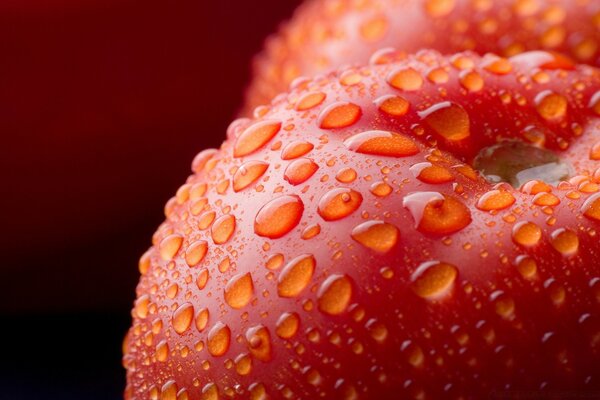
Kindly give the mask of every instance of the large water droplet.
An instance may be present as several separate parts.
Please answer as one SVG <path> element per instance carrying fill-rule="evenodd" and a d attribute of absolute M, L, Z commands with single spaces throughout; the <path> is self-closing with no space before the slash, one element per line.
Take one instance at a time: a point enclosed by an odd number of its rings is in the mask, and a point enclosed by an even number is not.
<path fill-rule="evenodd" d="M 551 243 L 555 250 L 562 254 L 564 256 L 570 256 L 576 254 L 579 248 L 579 239 L 577 235 L 574 231 L 564 228 L 560 228 L 551 233 Z"/>
<path fill-rule="evenodd" d="M 426 123 L 430 127 L 438 134 L 447 140 L 452 141 L 459 141 L 470 137 L 470 119 L 468 114 L 463 107 L 458 104 L 450 102 L 443 102 L 434 105 L 423 111 L 418 114 Z"/>
<path fill-rule="evenodd" d="M 313 161 L 309 159 L 305 158 L 301 158 L 293 161 L 289 164 L 284 173 L 284 177 L 286 181 L 293 185 L 298 185 L 303 183 L 309 179 L 319 168 L 317 164 Z"/>
<path fill-rule="evenodd" d="M 568 102 L 565 97 L 557 93 L 548 90 L 540 93 L 536 96 L 535 101 L 536 108 L 541 117 L 548 120 L 555 120 L 562 119 L 567 113 Z"/>
<path fill-rule="evenodd" d="M 345 146 L 349 149 L 358 153 L 394 157 L 404 157 L 414 155 L 419 152 L 419 148 L 413 140 L 403 135 L 386 131 L 374 130 L 360 133 L 353 136 L 344 141 Z"/>
<path fill-rule="evenodd" d="M 337 102 L 330 105 L 323 110 L 319 117 L 318 125 L 322 129 L 335 129 L 347 127 L 357 122 L 362 114 L 362 109 L 357 104 L 346 102 Z"/>
<path fill-rule="evenodd" d="M 318 204 L 318 213 L 325 221 L 332 221 L 341 219 L 349 215 L 358 209 L 362 203 L 363 198 L 359 192 L 346 188 L 338 188 L 330 191 L 321 198 Z"/>
<path fill-rule="evenodd" d="M 501 210 L 507 208 L 511 206 L 515 203 L 516 199 L 511 192 L 504 190 L 497 189 L 486 192 L 482 195 L 477 202 L 476 205 L 477 208 L 483 211 L 494 211 Z"/>
<path fill-rule="evenodd" d="M 542 236 L 542 232 L 539 226 L 534 223 L 525 221 L 521 221 L 514 226 L 512 232 L 512 238 L 514 242 L 522 246 L 529 247 L 534 246 L 538 244 Z"/>
<path fill-rule="evenodd" d="M 202 240 L 199 240 L 189 245 L 186 251 L 185 258 L 187 265 L 193 267 L 199 264 L 205 257 L 208 250 L 208 245 L 206 241 Z"/>
<path fill-rule="evenodd" d="M 364 246 L 368 248 L 376 251 L 385 253 L 392 249 L 396 244 L 400 234 L 398 228 L 391 224 L 380 221 L 367 221 L 357 226 L 353 229 L 351 234 L 352 238 Z"/>
<path fill-rule="evenodd" d="M 268 168 L 269 164 L 264 162 L 258 161 L 249 161 L 240 166 L 236 172 L 233 177 L 233 188 L 235 192 L 240 191 L 254 183 L 258 179 L 265 173 Z"/>
<path fill-rule="evenodd" d="M 352 295 L 352 283 L 349 277 L 345 275 L 337 275 L 335 274 L 328 277 L 321 285 L 317 293 L 318 305 L 319 310 L 327 314 L 334 315 L 338 315 L 344 312 L 347 308 L 350 302 Z"/>
<path fill-rule="evenodd" d="M 443 235 L 456 232 L 464 228 L 470 224 L 471 220 L 471 214 L 469 210 L 459 199 L 436 192 L 417 192 L 405 196 L 403 200 L 403 206 L 409 210 L 415 222 L 417 229 L 424 233 L 439 235 Z"/>
<path fill-rule="evenodd" d="M 248 329 L 246 333 L 246 338 L 249 350 L 253 357 L 264 362 L 270 361 L 272 356 L 271 351 L 271 339 L 269 331 L 264 325 L 258 325 Z"/>
<path fill-rule="evenodd" d="M 229 279 L 224 290 L 224 298 L 228 305 L 235 309 L 239 309 L 242 308 L 248 304 L 252 297 L 254 289 L 252 278 L 250 273 L 242 273 L 236 275 Z"/>
<path fill-rule="evenodd" d="M 423 78 L 419 72 L 412 68 L 408 67 L 402 67 L 390 73 L 387 79 L 388 83 L 394 88 L 406 91 L 414 91 L 418 90 L 422 87 L 423 83 Z"/>
<path fill-rule="evenodd" d="M 172 259 L 176 255 L 180 248 L 183 242 L 183 236 L 176 234 L 172 234 L 162 239 L 159 245 L 159 254 L 163 260 L 168 261 Z"/>
<path fill-rule="evenodd" d="M 308 142 L 302 141 L 293 141 L 284 147 L 281 154 L 281 158 L 284 160 L 289 160 L 297 158 L 302 156 L 310 152 L 314 147 L 314 145 Z"/>
<path fill-rule="evenodd" d="M 248 155 L 254 152 L 262 147 L 272 139 L 279 131 L 282 125 L 280 121 L 266 120 L 255 123 L 247 128 L 237 139 L 233 150 L 234 157 L 240 157 Z"/>
<path fill-rule="evenodd" d="M 260 209 L 255 219 L 254 226 L 254 230 L 257 235 L 274 239 L 282 237 L 296 227 L 300 221 L 304 210 L 304 205 L 302 201 L 298 196 L 292 195 L 284 195 L 271 200 Z"/>
<path fill-rule="evenodd" d="M 449 292 L 455 282 L 458 272 L 456 267 L 448 263 L 436 261 L 430 261 L 420 265 L 411 277 L 411 282 L 410 286 L 414 293 L 421 297 L 429 300 L 441 298 Z"/>
<path fill-rule="evenodd" d="M 297 313 L 290 313 L 286 312 L 281 315 L 277 321 L 276 326 L 276 334 L 280 337 L 284 339 L 289 339 L 293 337 L 297 332 L 299 327 L 300 321 L 299 317 Z"/>
<path fill-rule="evenodd" d="M 304 111 L 315 107 L 322 103 L 326 99 L 326 94 L 322 92 L 309 92 L 304 95 L 300 98 L 296 104 L 295 109 L 298 111 Z"/>
<path fill-rule="evenodd" d="M 233 234 L 235 230 L 236 224 L 235 216 L 227 214 L 220 217 L 216 220 L 212 226 L 211 231 L 211 235 L 213 240 L 215 244 L 221 244 L 225 243 L 230 239 Z"/>
<path fill-rule="evenodd" d="M 190 303 L 184 303 L 175 310 L 172 317 L 172 325 L 174 329 L 178 334 L 182 334 L 189 328 L 194 317 L 194 306 Z"/>
<path fill-rule="evenodd" d="M 217 322 L 209 332 L 208 336 L 207 347 L 211 355 L 216 357 L 221 356 L 225 354 L 229 348 L 230 344 L 231 332 L 229 327 L 221 322 Z"/>
<path fill-rule="evenodd" d="M 297 297 L 306 287 L 309 284 L 315 269 L 316 263 L 315 257 L 309 254 L 305 254 L 297 257 L 290 261 L 283 269 L 279 276 L 277 288 L 279 296 L 284 297 Z"/>
<path fill-rule="evenodd" d="M 599 193 L 592 196 L 586 200 L 581 209 L 584 216 L 588 218 L 596 221 L 600 221 L 600 193 Z"/>

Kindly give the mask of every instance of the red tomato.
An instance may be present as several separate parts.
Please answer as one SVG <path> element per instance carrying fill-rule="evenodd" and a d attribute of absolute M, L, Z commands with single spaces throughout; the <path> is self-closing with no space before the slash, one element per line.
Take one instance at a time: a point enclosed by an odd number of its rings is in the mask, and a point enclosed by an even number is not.
<path fill-rule="evenodd" d="M 166 206 L 166 220 L 153 236 L 153 245 L 140 261 L 141 276 L 123 360 L 128 376 L 126 399 L 305 398 L 433 399 L 486 398 L 491 392 L 511 396 L 511 390 L 534 390 L 549 394 L 562 390 L 600 390 L 600 187 L 600 72 L 590 66 L 576 66 L 547 52 L 532 52 L 509 59 L 464 53 L 446 57 L 429 50 L 401 60 L 345 69 L 298 83 L 268 107 L 258 108 L 255 119 L 240 119 L 232 123 L 221 149 L 204 151 L 194 159 L 193 173 Z"/>

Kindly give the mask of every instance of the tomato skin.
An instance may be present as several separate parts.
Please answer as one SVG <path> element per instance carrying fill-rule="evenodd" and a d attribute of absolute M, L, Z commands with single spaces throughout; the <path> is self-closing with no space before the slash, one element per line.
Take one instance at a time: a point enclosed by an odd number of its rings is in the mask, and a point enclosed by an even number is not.
<path fill-rule="evenodd" d="M 231 124 L 221 149 L 201 152 L 193 162 L 194 173 L 166 205 L 166 220 L 155 233 L 152 247 L 140 260 L 141 277 L 123 361 L 128 372 L 127 399 L 217 398 L 215 393 L 242 398 L 370 398 L 482 398 L 495 390 L 598 390 L 600 289 L 597 232 L 600 226 L 596 162 L 589 157 L 600 119 L 595 106 L 600 80 L 598 70 L 584 65 L 565 70 L 531 67 L 541 56 L 535 53 L 508 60 L 466 53 L 445 57 L 431 50 L 382 65 L 350 68 L 303 82 L 276 100 L 255 119 L 240 119 Z M 503 139 L 531 140 L 531 126 L 544 133 L 544 147 L 576 169 L 570 180 L 554 187 L 533 181 L 519 190 L 505 184 L 491 184 L 467 165 L 483 149 Z M 312 93 L 323 93 L 311 108 L 297 107 Z M 509 64 L 510 72 L 489 71 L 491 61 Z M 440 68 L 447 76 L 443 83 L 431 77 L 431 71 Z M 539 68 L 549 77 L 543 82 L 532 82 Z M 356 72 L 353 86 L 339 83 Z M 465 70 L 455 62 L 458 57 L 473 67 Z M 479 76 L 465 83 L 465 71 Z M 383 102 L 391 96 L 401 97 L 404 101 Z"/>
<path fill-rule="evenodd" d="M 269 103 L 272 97 L 285 90 L 297 77 L 312 77 L 340 66 L 366 63 L 373 54 L 386 48 L 393 48 L 408 54 L 427 48 L 438 50 L 445 54 L 452 54 L 459 51 L 472 50 L 480 54 L 491 53 L 509 56 L 528 50 L 549 50 L 565 53 L 579 62 L 600 66 L 600 33 L 598 26 L 600 19 L 600 6 L 592 1 L 550 0 L 534 1 L 496 0 L 492 1 L 450 0 L 370 0 L 364 1 L 342 0 L 312 0 L 299 7 L 292 19 L 267 41 L 265 49 L 254 61 L 254 77 L 246 95 L 246 107 L 243 114 L 249 116 L 255 106 Z"/>

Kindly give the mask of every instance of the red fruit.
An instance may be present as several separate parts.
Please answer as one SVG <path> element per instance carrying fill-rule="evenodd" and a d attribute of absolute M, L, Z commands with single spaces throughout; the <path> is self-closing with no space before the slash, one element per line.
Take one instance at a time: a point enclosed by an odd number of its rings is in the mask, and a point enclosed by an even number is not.
<path fill-rule="evenodd" d="M 589 0 L 576 1 L 572 0 L 313 0 L 304 4 L 278 34 L 268 40 L 264 53 L 255 60 L 253 81 L 247 93 L 245 114 L 250 114 L 253 107 L 262 104 L 268 104 L 275 95 L 286 90 L 291 82 L 300 76 L 312 77 L 334 68 L 357 63 L 363 65 L 371 58 L 372 63 L 379 63 L 389 57 L 389 47 L 410 54 L 424 48 L 436 49 L 448 54 L 471 49 L 481 54 L 488 52 L 509 56 L 528 50 L 549 50 L 562 52 L 581 62 L 600 65 L 600 2 Z M 341 79 L 342 83 L 347 85 L 360 78 L 355 72 L 350 70 Z M 506 68 L 503 61 L 489 67 L 502 71 Z"/>
<path fill-rule="evenodd" d="M 566 70 L 531 66 L 550 54 L 530 53 L 511 59 L 462 53 L 448 58 L 427 50 L 400 62 L 350 69 L 304 82 L 279 98 L 255 120 L 241 119 L 233 123 L 220 150 L 206 150 L 194 160 L 194 173 L 167 207 L 167 221 L 156 231 L 152 247 L 140 260 L 141 276 L 124 358 L 128 378 L 127 399 L 306 398 L 385 399 L 410 398 L 485 398 L 492 390 L 600 390 L 600 191 L 600 164 L 589 155 L 599 139 L 600 72 L 589 66 L 579 66 Z M 360 78 L 351 86 L 339 85 L 350 70 Z M 475 91 L 465 82 L 465 71 L 477 85 Z M 489 70 L 492 64 L 503 64 L 505 71 Z M 469 69 L 457 67 L 456 59 L 462 59 Z M 479 167 L 492 183 L 472 168 Z"/>

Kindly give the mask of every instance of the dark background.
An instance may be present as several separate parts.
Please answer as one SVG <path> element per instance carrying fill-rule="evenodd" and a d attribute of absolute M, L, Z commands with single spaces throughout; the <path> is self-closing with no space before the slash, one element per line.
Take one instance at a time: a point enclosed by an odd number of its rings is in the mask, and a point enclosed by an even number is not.
<path fill-rule="evenodd" d="M 250 77 L 250 61 L 265 39 L 292 11 L 300 0 L 145 0 L 1 0 L 0 9 L 0 399 L 119 399 L 124 387 L 124 371 L 120 365 L 121 342 L 128 325 L 138 275 L 137 260 L 150 244 L 151 235 L 163 218 L 162 207 L 190 172 L 189 166 L 194 155 L 203 148 L 219 146 L 227 126 L 241 105 L 243 91 Z"/>

